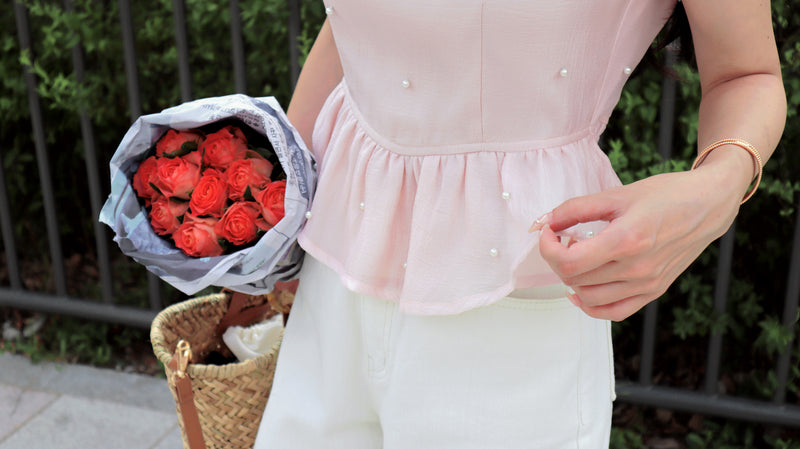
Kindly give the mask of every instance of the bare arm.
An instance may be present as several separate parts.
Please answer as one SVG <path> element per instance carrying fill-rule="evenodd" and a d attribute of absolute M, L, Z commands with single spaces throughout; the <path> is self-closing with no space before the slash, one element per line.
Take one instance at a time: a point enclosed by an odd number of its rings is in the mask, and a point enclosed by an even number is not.
<path fill-rule="evenodd" d="M 770 1 L 766 0 L 727 0 L 723 1 L 685 0 L 684 5 L 691 25 L 702 89 L 702 99 L 700 107 L 698 142 L 700 148 L 723 138 L 740 138 L 748 141 L 756 147 L 765 163 L 773 152 L 783 131 L 786 114 L 786 102 L 777 50 L 772 29 Z M 743 182 L 739 183 L 740 192 L 747 188 L 751 178 L 748 168 L 752 166 L 750 156 L 736 147 L 713 151 L 714 159 L 707 160 L 702 166 L 720 165 L 725 159 L 737 159 L 741 167 L 729 175 L 735 180 L 737 172 Z"/>
<path fill-rule="evenodd" d="M 326 20 L 321 29 L 319 34 L 312 47 L 301 72 L 287 112 L 290 122 L 296 127 L 306 144 L 311 148 L 313 127 L 322 106 L 330 93 L 340 81 L 343 75 L 338 53 L 328 21 Z"/>
<path fill-rule="evenodd" d="M 658 175 L 621 187 L 566 201 L 544 219 L 540 242 L 541 253 L 561 279 L 576 292 L 570 298 L 590 316 L 616 320 L 624 319 L 664 293 L 671 284 L 710 243 L 726 231 L 738 213 L 739 203 L 753 176 L 753 163 L 749 154 L 736 145 L 717 148 L 696 170 Z M 683 0 L 691 26 L 702 87 L 698 142 L 700 148 L 721 139 L 736 138 L 747 140 L 757 148 L 764 161 L 771 155 L 782 133 L 785 120 L 786 106 L 777 51 L 773 35 L 769 0 Z M 578 223 L 606 219 L 610 225 L 595 237 L 564 248 L 554 233 Z"/>
<path fill-rule="evenodd" d="M 313 128 L 318 115 L 326 99 L 342 78 L 343 74 L 339 57 L 328 21 L 326 20 L 322 27 L 318 36 L 311 49 L 303 67 L 287 111 L 287 117 L 300 134 L 307 146 L 311 148 L 313 144 L 312 139 Z M 288 292 L 294 295 L 300 282 L 296 279 L 288 282 L 277 282 L 275 288 L 275 293 L 280 295 Z"/>

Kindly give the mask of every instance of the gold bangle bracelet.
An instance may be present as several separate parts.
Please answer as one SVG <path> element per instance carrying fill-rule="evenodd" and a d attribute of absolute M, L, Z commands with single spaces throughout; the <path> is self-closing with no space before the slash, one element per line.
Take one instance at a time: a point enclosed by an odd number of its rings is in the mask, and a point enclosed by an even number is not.
<path fill-rule="evenodd" d="M 739 139 L 724 139 L 715 142 L 707 146 L 699 153 L 692 166 L 692 170 L 698 167 L 706 158 L 710 152 L 723 145 L 734 145 L 744 149 L 750 154 L 753 161 L 755 175 L 753 176 L 754 184 L 748 191 L 743 198 L 740 204 L 742 204 L 748 200 L 753 196 L 761 181 L 763 164 L 760 154 L 753 145 L 746 141 Z"/>

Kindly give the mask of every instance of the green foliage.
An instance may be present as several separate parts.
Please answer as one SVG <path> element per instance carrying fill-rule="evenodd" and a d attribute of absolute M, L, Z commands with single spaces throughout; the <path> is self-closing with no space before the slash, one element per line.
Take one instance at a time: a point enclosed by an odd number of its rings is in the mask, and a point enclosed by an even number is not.
<path fill-rule="evenodd" d="M 794 440 L 788 440 L 768 435 L 764 439 L 775 449 L 800 449 L 800 441 Z"/>
<path fill-rule="evenodd" d="M 611 431 L 609 449 L 641 449 L 646 447 L 643 441 L 640 431 L 626 428 L 612 427 Z"/>
<path fill-rule="evenodd" d="M 744 449 L 754 447 L 755 436 L 752 427 L 740 426 L 730 423 L 721 426 L 714 423 L 706 423 L 706 429 L 699 432 L 689 434 L 686 439 L 687 446 L 691 449 Z"/>
<path fill-rule="evenodd" d="M 152 113 L 181 102 L 172 5 L 170 0 L 138 0 L 133 6 L 138 81 L 141 91 L 141 105 L 129 105 L 117 1 L 74 0 L 74 10 L 65 11 L 60 1 L 21 0 L 28 9 L 34 48 L 22 52 L 17 39 L 13 7 L 1 9 L 0 24 L 6 32 L 0 34 L 0 87 L 0 157 L 8 190 L 16 240 L 26 243 L 21 255 L 25 264 L 42 265 L 40 254 L 47 254 L 43 213 L 24 73 L 32 72 L 42 108 L 48 156 L 52 168 L 58 216 L 65 255 L 95 253 L 80 114 L 84 112 L 94 127 L 99 165 L 104 168 L 132 120 L 131 109 Z M 784 137 L 766 168 L 759 193 L 743 207 L 736 225 L 736 245 L 729 299 L 725 313 L 714 313 L 713 299 L 718 247 L 712 245 L 661 299 L 658 345 L 671 370 L 692 371 L 691 361 L 704 356 L 703 349 L 680 344 L 716 332 L 724 333 L 726 347 L 723 372 L 733 372 L 739 393 L 768 399 L 776 387 L 774 364 L 778 353 L 789 346 L 794 351 L 793 360 L 800 360 L 800 345 L 780 323 L 800 180 L 800 115 L 800 1 L 772 2 L 775 29 L 787 93 L 788 113 Z M 660 173 L 688 169 L 697 151 L 697 110 L 700 100 L 699 75 L 687 64 L 674 67 L 677 80 L 677 113 L 670 159 L 664 160 L 657 152 L 663 75 L 657 68 L 643 65 L 626 86 L 601 142 L 624 184 Z M 254 96 L 273 95 L 286 106 L 292 91 L 287 33 L 288 3 L 280 0 L 240 1 L 246 62 L 247 93 Z M 222 0 L 186 0 L 188 40 L 193 96 L 197 98 L 234 93 L 228 1 Z M 109 358 L 108 338 L 122 338 L 114 326 L 93 324 L 88 327 L 64 321 L 45 337 L 57 344 L 48 350 L 61 354 L 79 354 L 80 360 L 101 363 Z M 148 304 L 144 269 L 117 253 L 111 241 L 115 290 L 120 302 L 136 306 Z M 711 425 L 686 437 L 688 447 L 745 448 L 754 437 L 751 426 Z M 323 4 L 317 0 L 301 1 L 301 30 L 297 40 L 303 62 L 324 18 Z M 638 331 L 629 321 L 615 325 L 614 337 L 620 348 L 638 352 Z M 644 448 L 639 432 L 629 429 L 614 429 L 612 448 Z M 70 286 L 70 295 L 99 298 L 97 282 L 77 282 Z M 793 364 L 786 401 L 800 403 L 800 368 Z M 73 71 L 72 49 L 80 44 L 87 72 L 81 81 Z M 23 352 L 42 357 L 42 338 L 17 342 Z M 769 448 L 798 448 L 797 444 L 767 436 Z M 636 378 L 635 368 L 623 367 L 622 377 Z M 617 360 L 635 360 L 636 353 L 620 352 Z M 691 380 L 676 381 L 682 387 L 696 387 Z M 171 291 L 167 303 L 183 298 Z"/>
<path fill-rule="evenodd" d="M 99 366 L 112 366 L 116 362 L 121 362 L 135 347 L 141 354 L 141 347 L 148 342 L 147 331 L 104 323 L 89 322 L 74 318 L 54 316 L 47 319 L 47 324 L 35 335 L 23 337 L 16 340 L 0 341 L 0 352 L 6 351 L 25 354 L 34 362 L 50 360 L 89 364 Z"/>
<path fill-rule="evenodd" d="M 679 291 L 686 300 L 686 305 L 682 307 L 675 307 L 673 311 L 674 316 L 673 333 L 683 339 L 689 336 L 706 336 L 713 326 L 714 322 L 713 303 L 713 290 L 711 285 L 703 284 L 698 276 L 688 272 L 677 281 Z"/>
<path fill-rule="evenodd" d="M 792 329 L 788 329 L 782 325 L 780 321 L 774 317 L 767 317 L 758 323 L 761 329 L 761 333 L 756 341 L 756 346 L 764 349 L 768 354 L 775 355 L 787 350 L 792 340 Z"/>
<path fill-rule="evenodd" d="M 676 282 L 660 300 L 658 348 L 671 371 L 692 370 L 690 363 L 705 356 L 704 347 L 682 346 L 681 354 L 672 355 L 671 348 L 694 338 L 703 338 L 715 332 L 723 333 L 725 346 L 722 371 L 737 379 L 737 394 L 767 399 L 774 393 L 777 384 L 774 369 L 778 353 L 792 347 L 792 333 L 797 331 L 796 323 L 791 330 L 781 324 L 797 201 L 800 188 L 800 157 L 795 150 L 800 144 L 800 51 L 800 1 L 772 2 L 776 37 L 781 58 L 789 111 L 783 138 L 765 169 L 761 186 L 756 196 L 743 206 L 736 223 L 734 258 L 725 313 L 716 313 L 713 300 L 717 268 L 717 245 L 713 244 Z M 697 152 L 697 131 L 700 84 L 696 69 L 682 62 L 673 68 L 677 81 L 676 120 L 670 161 L 663 161 L 657 152 L 661 92 L 664 77 L 657 67 L 640 67 L 625 88 L 602 141 L 612 164 L 625 185 L 661 172 L 688 169 Z M 724 427 L 713 431 L 715 441 L 712 446 L 705 434 L 695 434 L 686 442 L 691 447 L 741 447 L 741 434 L 727 443 L 726 436 L 736 429 Z M 617 358 L 636 357 L 637 345 L 625 344 L 625 340 L 634 330 L 613 333 L 619 347 L 630 348 L 631 354 L 617 354 Z M 798 369 L 792 369 L 787 401 L 800 404 Z M 688 375 L 677 386 L 696 388 L 698 376 Z M 632 364 L 622 375 L 635 379 L 637 374 Z M 617 329 L 624 329 L 624 324 L 614 324 Z"/>
<path fill-rule="evenodd" d="M 32 49 L 22 51 L 17 39 L 14 8 L 4 8 L 0 14 L 0 24 L 8 31 L 0 35 L 0 80 L 4 93 L 0 101 L 0 157 L 5 174 L 16 241 L 27 243 L 20 257 L 24 259 L 41 259 L 36 255 L 48 253 L 43 203 L 38 183 L 39 175 L 35 154 L 24 73 L 27 69 L 33 75 L 45 126 L 45 143 L 51 171 L 63 251 L 67 256 L 94 252 L 93 216 L 87 182 L 84 140 L 81 130 L 80 114 L 85 113 L 93 128 L 99 168 L 106 167 L 117 145 L 133 119 L 132 109 L 147 114 L 181 103 L 172 1 L 166 0 L 141 0 L 132 5 L 132 20 L 135 33 L 137 81 L 140 88 L 140 105 L 129 105 L 118 1 L 73 0 L 73 9 L 66 11 L 60 1 L 24 0 L 30 24 Z M 289 57 L 288 22 L 288 2 L 277 0 L 240 2 L 246 63 L 247 93 L 254 96 L 274 95 L 285 107 L 292 91 Z M 193 97 L 198 98 L 234 93 L 229 1 L 225 0 L 186 0 L 188 45 Z M 302 56 L 306 54 L 322 23 L 325 8 L 315 0 L 303 0 L 300 6 L 302 28 L 297 43 Z M 73 63 L 73 47 L 80 45 L 85 67 L 83 79 L 77 79 Z M 93 288 L 72 282 L 69 293 L 78 296 Z M 137 283 L 145 285 L 144 270 L 138 270 Z M 109 191 L 107 176 L 101 176 L 102 191 Z M 41 260 L 22 262 L 40 264 Z M 122 257 L 116 250 L 112 257 Z"/>
<path fill-rule="evenodd" d="M 702 429 L 688 434 L 685 441 L 688 449 L 743 449 L 760 448 L 783 449 L 800 449 L 800 441 L 793 438 L 785 438 L 774 435 L 764 429 L 749 425 L 744 425 L 734 422 L 722 422 L 706 420 Z"/>

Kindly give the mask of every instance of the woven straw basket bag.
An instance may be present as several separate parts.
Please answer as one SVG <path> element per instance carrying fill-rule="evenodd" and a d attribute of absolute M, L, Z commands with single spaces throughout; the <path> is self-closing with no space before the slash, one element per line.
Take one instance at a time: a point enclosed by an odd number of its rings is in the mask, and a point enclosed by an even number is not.
<path fill-rule="evenodd" d="M 222 341 L 221 335 L 229 325 L 250 325 L 277 313 L 270 306 L 266 296 L 252 296 L 235 293 L 221 293 L 196 298 L 168 307 L 158 314 L 151 326 L 151 341 L 156 357 L 164 364 L 169 386 L 175 400 L 185 449 L 199 449 L 210 448 L 221 449 L 252 448 L 273 380 L 279 344 L 255 359 L 221 365 L 203 364 L 209 354 L 231 357 L 231 353 Z"/>

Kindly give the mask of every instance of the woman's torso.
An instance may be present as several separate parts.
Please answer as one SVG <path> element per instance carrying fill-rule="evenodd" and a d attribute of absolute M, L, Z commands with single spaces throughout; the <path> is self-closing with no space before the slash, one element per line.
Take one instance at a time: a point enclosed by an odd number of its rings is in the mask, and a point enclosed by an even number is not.
<path fill-rule="evenodd" d="M 322 109 L 314 131 L 314 151 L 320 164 L 320 179 L 310 218 L 299 240 L 306 250 L 339 272 L 348 287 L 362 293 L 400 302 L 403 310 L 420 313 L 454 313 L 496 301 L 514 289 L 559 282 L 537 251 L 538 235 L 526 232 L 533 219 L 571 197 L 593 193 L 620 184 L 596 143 L 628 77 L 670 14 L 675 0 L 444 1 L 430 0 L 389 1 L 329 0 L 325 3 L 345 76 Z M 580 232 L 601 230 L 602 224 L 587 224 Z"/>

